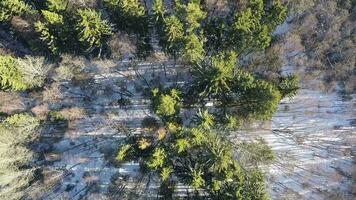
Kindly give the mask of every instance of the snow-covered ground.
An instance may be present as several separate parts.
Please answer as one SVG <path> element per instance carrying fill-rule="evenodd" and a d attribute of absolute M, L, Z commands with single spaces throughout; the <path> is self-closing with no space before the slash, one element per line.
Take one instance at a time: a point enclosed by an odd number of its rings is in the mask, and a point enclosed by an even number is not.
<path fill-rule="evenodd" d="M 272 199 L 343 199 L 351 199 L 354 194 L 353 181 L 355 177 L 354 157 L 356 140 L 355 131 L 355 98 L 346 101 L 335 93 L 328 94 L 309 89 L 307 85 L 303 85 L 299 93 L 294 99 L 284 99 L 269 125 L 263 129 L 250 130 L 246 133 L 250 136 L 263 137 L 276 153 L 277 158 L 266 171 L 267 175 L 267 185 Z M 98 199 L 104 196 L 110 196 L 119 200 L 119 196 L 108 189 L 112 182 L 112 178 L 119 175 L 120 188 L 134 188 L 132 179 L 142 179 L 144 184 L 148 182 L 148 177 L 142 177 L 137 163 L 125 163 L 118 169 L 104 157 L 108 152 L 113 151 L 125 137 L 125 128 L 139 134 L 142 131 L 140 127 L 143 118 L 151 115 L 148 107 L 149 101 L 144 98 L 141 90 L 134 85 L 145 84 L 143 80 L 126 78 L 135 74 L 133 70 L 122 67 L 123 63 L 119 63 L 116 67 L 108 68 L 96 67 L 94 79 L 90 86 L 79 86 L 67 85 L 69 89 L 63 89 L 64 98 L 59 104 L 81 107 L 86 110 L 86 117 L 72 121 L 69 128 L 59 142 L 54 144 L 54 151 L 61 156 L 48 168 L 65 174 L 53 188 L 41 198 L 44 199 L 58 199 L 62 198 L 77 199 Z M 157 83 L 157 77 L 164 77 L 164 68 L 142 63 L 136 71 L 151 84 Z M 114 103 L 123 96 L 119 93 L 125 91 L 131 100 L 131 105 L 122 107 Z M 142 189 L 148 195 L 148 190 L 155 191 L 154 184 L 148 184 Z M 80 98 L 73 98 L 79 94 L 86 94 L 91 98 L 87 102 Z M 162 81 L 170 81 L 177 76 L 172 76 Z M 167 65 L 167 71 L 172 69 Z"/>
<path fill-rule="evenodd" d="M 92 80 L 78 84 L 63 82 L 61 87 L 62 99 L 49 105 L 53 108 L 60 108 L 64 106 L 77 107 L 85 110 L 86 114 L 81 118 L 71 121 L 62 138 L 54 144 L 53 152 L 58 155 L 46 169 L 60 174 L 58 181 L 49 186 L 49 191 L 42 195 L 42 200 L 69 199 L 73 200 L 82 199 L 96 200 L 105 198 L 110 199 L 123 199 L 125 195 L 121 195 L 125 189 L 130 188 L 141 195 L 141 199 L 143 195 L 154 197 L 157 190 L 151 174 L 143 176 L 140 172 L 138 163 L 124 163 L 118 168 L 107 159 L 110 155 L 125 138 L 126 130 L 138 134 L 142 133 L 141 122 L 144 118 L 152 115 L 149 108 L 149 101 L 144 96 L 142 86 L 151 85 L 156 85 L 160 82 L 167 84 L 181 80 L 186 79 L 183 66 L 177 66 L 173 67 L 172 62 L 162 62 L 158 64 L 153 64 L 146 62 L 139 62 L 133 67 L 125 60 L 108 67 L 98 64 L 87 67 L 88 74 L 93 76 Z M 356 190 L 354 182 L 356 173 L 355 163 L 356 137 L 356 103 L 355 94 L 351 100 L 345 100 L 336 93 L 323 93 L 313 89 L 306 83 L 302 83 L 302 88 L 294 99 L 284 99 L 270 122 L 265 123 L 263 127 L 242 131 L 240 136 L 245 138 L 260 137 L 264 138 L 275 152 L 276 160 L 268 167 L 264 169 L 266 173 L 268 190 L 272 199 L 354 199 Z M 288 58 L 302 54 L 302 52 L 293 50 L 285 51 L 285 72 L 300 72 Z M 123 97 L 131 100 L 128 106 L 120 106 L 117 101 Z M 278 28 L 278 35 L 288 31 L 288 23 Z M 188 188 L 181 186 L 183 192 Z M 290 44 L 285 44 L 286 50 Z"/>
<path fill-rule="evenodd" d="M 272 199 L 353 199 L 355 194 L 354 182 L 356 173 L 355 163 L 356 137 L 355 119 L 356 109 L 356 103 L 355 98 L 349 101 L 345 101 L 335 93 L 330 94 L 326 94 L 308 89 L 302 89 L 294 99 L 283 101 L 279 107 L 278 111 L 273 117 L 271 124 L 271 131 L 261 135 L 269 144 L 276 154 L 277 158 L 270 168 L 268 174 L 268 185 Z"/>

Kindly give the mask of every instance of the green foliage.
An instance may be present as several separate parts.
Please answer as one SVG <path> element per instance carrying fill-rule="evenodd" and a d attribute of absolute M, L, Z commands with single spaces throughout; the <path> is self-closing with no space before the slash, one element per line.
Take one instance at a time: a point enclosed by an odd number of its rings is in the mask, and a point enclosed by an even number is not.
<path fill-rule="evenodd" d="M 256 171 L 248 171 L 242 170 L 239 164 L 234 158 L 232 148 L 229 142 L 222 138 L 220 133 L 213 127 L 204 130 L 198 127 L 189 128 L 184 126 L 179 128 L 171 122 L 167 122 L 165 142 L 152 143 L 152 147 L 146 151 L 150 155 L 141 154 L 137 154 L 131 159 L 141 159 L 152 170 L 157 171 L 161 178 L 164 188 L 169 188 L 174 186 L 175 182 L 168 179 L 172 175 L 178 178 L 179 182 L 190 185 L 192 187 L 204 191 L 204 197 L 208 199 L 243 199 L 244 196 L 257 197 L 266 197 L 263 176 Z M 155 141 L 156 136 L 152 136 L 152 141 Z M 139 146 L 132 146 L 140 151 Z M 262 151 L 267 152 L 264 146 Z M 155 95 L 160 95 L 158 91 Z"/>
<path fill-rule="evenodd" d="M 204 142 L 205 142 L 206 137 L 205 136 L 202 130 L 198 128 L 193 128 L 188 131 L 190 135 L 189 136 L 190 139 L 192 144 L 196 145 L 200 145 Z"/>
<path fill-rule="evenodd" d="M 114 16 L 115 17 L 115 21 L 118 23 L 121 28 L 126 29 L 140 30 L 142 28 L 143 24 L 145 21 L 145 16 L 146 12 L 144 6 L 137 0 L 120 0 L 122 1 L 114 0 L 104 0 L 104 4 Z"/>
<path fill-rule="evenodd" d="M 119 1 L 119 6 L 121 9 L 125 14 L 126 15 L 132 16 L 141 17 L 145 15 L 145 10 L 142 4 L 137 0 L 121 0 L 123 1 Z"/>
<path fill-rule="evenodd" d="M 265 81 L 257 80 L 250 88 L 246 90 L 241 93 L 242 94 L 239 100 L 240 106 L 240 110 L 245 117 L 256 119 L 266 120 L 271 118 L 273 113 L 275 112 L 282 97 L 279 91 L 276 87 L 269 83 Z"/>
<path fill-rule="evenodd" d="M 199 64 L 203 59 L 205 55 L 203 40 L 200 38 L 195 34 L 190 34 L 184 38 L 184 46 L 183 50 L 182 55 L 186 62 L 193 64 Z"/>
<path fill-rule="evenodd" d="M 39 34 L 39 38 L 44 44 L 51 54 L 59 54 L 60 51 L 64 51 L 64 47 L 67 42 L 67 38 L 71 36 L 70 35 L 69 27 L 67 27 L 67 21 L 63 20 L 65 19 L 63 15 L 58 13 L 44 10 L 41 11 L 41 12 L 43 16 L 43 21 L 38 21 L 34 24 L 36 32 Z"/>
<path fill-rule="evenodd" d="M 44 65 L 42 59 L 27 57 L 23 59 L 18 58 L 16 59 L 10 56 L 0 56 L 0 89 L 4 90 L 21 91 L 32 88 L 42 86 L 46 77 L 48 68 Z"/>
<path fill-rule="evenodd" d="M 67 119 L 58 111 L 50 111 L 48 114 L 49 119 L 52 121 L 64 121 Z"/>
<path fill-rule="evenodd" d="M 212 57 L 210 62 L 204 63 L 203 67 L 197 68 L 195 75 L 194 92 L 199 94 L 203 98 L 209 97 L 213 98 L 225 108 L 235 108 L 238 112 L 239 117 L 265 120 L 270 118 L 277 108 L 278 104 L 282 97 L 282 96 L 277 86 L 262 80 L 255 79 L 251 73 L 239 69 L 235 69 L 236 54 L 233 51 L 225 53 L 221 53 Z M 237 121 L 232 122 L 231 126 L 235 126 Z"/>
<path fill-rule="evenodd" d="M 27 85 L 26 84 L 22 82 L 22 75 L 20 71 L 18 69 L 16 60 L 10 56 L 0 56 L 0 89 L 5 90 L 11 90 L 18 91 L 27 89 Z"/>
<path fill-rule="evenodd" d="M 233 26 L 233 30 L 235 31 L 235 41 L 238 46 L 239 44 L 238 50 L 241 51 L 245 49 L 251 49 L 255 48 L 260 49 L 264 49 L 269 46 L 271 39 L 270 34 L 271 30 L 266 25 L 262 24 L 261 19 L 262 14 L 263 16 L 263 11 L 254 10 L 249 8 L 244 11 L 236 14 Z"/>
<path fill-rule="evenodd" d="M 203 174 L 204 173 L 200 170 L 193 169 L 192 172 L 192 179 L 191 184 L 190 184 L 193 188 L 198 189 L 204 186 L 205 182 L 202 176 Z"/>
<path fill-rule="evenodd" d="M 168 179 L 173 171 L 173 168 L 171 167 L 164 167 L 161 171 L 160 176 L 163 181 L 169 180 Z"/>
<path fill-rule="evenodd" d="M 183 29 L 183 25 L 180 21 L 176 16 L 173 15 L 168 17 L 164 18 L 164 35 L 161 36 L 164 38 L 164 42 L 161 40 L 167 51 L 173 53 L 178 52 L 180 49 L 181 44 L 183 40 L 184 33 Z"/>
<path fill-rule="evenodd" d="M 203 129 L 210 129 L 214 124 L 214 116 L 207 111 L 209 110 L 203 110 L 205 111 L 199 110 L 196 116 L 196 121 L 199 127 Z"/>
<path fill-rule="evenodd" d="M 87 48 L 87 51 L 91 51 L 96 48 L 101 48 L 105 43 L 107 39 L 112 33 L 111 27 L 110 26 L 107 22 L 102 20 L 101 17 L 100 13 L 94 10 L 90 9 L 79 9 L 78 12 L 77 20 L 76 29 L 79 33 L 78 36 L 79 41 L 83 43 Z"/>
<path fill-rule="evenodd" d="M 163 0 L 153 0 L 153 3 L 152 8 L 153 12 L 156 17 L 156 22 L 159 19 L 163 18 L 164 15 L 166 11 L 163 3 Z"/>
<path fill-rule="evenodd" d="M 244 142 L 238 146 L 244 150 L 242 151 L 244 151 L 248 152 L 246 156 L 247 158 L 248 156 L 248 163 L 251 164 L 258 164 L 271 161 L 275 159 L 275 156 L 272 150 L 262 138 L 261 138 L 254 142 Z"/>
<path fill-rule="evenodd" d="M 102 47 L 105 46 L 108 39 L 112 33 L 112 29 L 108 22 L 102 19 L 100 13 L 92 9 L 77 9 L 75 14 L 66 11 L 67 1 L 58 2 L 54 1 L 53 2 L 49 1 L 48 4 L 49 10 L 41 10 L 42 18 L 35 23 L 35 29 L 44 45 L 51 55 L 58 55 L 64 52 L 76 52 L 83 53 L 84 49 L 88 53 L 101 53 Z"/>
<path fill-rule="evenodd" d="M 257 23 L 255 18 L 254 17 L 250 8 L 248 8 L 248 9 L 242 12 L 237 14 L 233 25 L 234 29 L 238 31 L 246 34 L 251 33 L 256 29 Z"/>
<path fill-rule="evenodd" d="M 276 29 L 275 28 L 276 26 L 280 24 L 285 20 L 287 13 L 287 8 L 284 6 L 282 4 L 280 0 L 273 0 L 272 6 L 267 10 L 267 15 L 264 20 L 264 23 L 268 25 L 269 29 L 270 30 Z"/>
<path fill-rule="evenodd" d="M 229 114 L 226 118 L 226 121 L 224 125 L 227 130 L 234 130 L 240 126 L 241 124 L 241 119 L 240 121 L 237 117 L 230 115 Z"/>
<path fill-rule="evenodd" d="M 167 93 L 159 93 L 158 94 L 159 90 L 153 90 L 154 106 L 155 113 L 161 116 L 166 117 L 171 117 L 175 115 L 179 112 L 180 105 L 179 100 L 180 102 L 180 97 L 179 91 L 175 90 L 177 89 L 172 89 Z"/>
<path fill-rule="evenodd" d="M 219 136 L 215 135 L 211 135 L 207 141 L 206 143 L 207 147 L 207 154 L 209 157 L 209 163 L 210 169 L 211 171 L 220 173 L 223 171 L 228 170 L 229 166 L 230 164 L 231 166 L 232 159 L 231 161 L 232 155 L 232 150 L 229 144 L 223 141 Z"/>
<path fill-rule="evenodd" d="M 63 16 L 54 12 L 46 11 L 47 10 L 43 10 L 41 11 L 44 18 L 49 24 L 54 25 L 62 25 L 63 23 Z"/>
<path fill-rule="evenodd" d="M 233 74 L 236 61 L 236 53 L 232 51 L 227 52 L 223 52 L 211 57 L 210 62 L 207 66 L 205 66 L 204 70 L 200 72 L 199 76 L 197 79 L 198 83 L 196 83 L 204 88 L 201 94 L 203 96 L 216 95 L 220 93 L 230 91 L 229 81 L 233 78 Z"/>
<path fill-rule="evenodd" d="M 138 140 L 138 147 L 140 150 L 144 150 L 148 148 L 151 144 L 149 140 L 145 138 L 140 138 L 142 139 Z"/>
<path fill-rule="evenodd" d="M 177 103 L 176 100 L 169 95 L 164 95 L 162 94 L 159 99 L 159 103 L 156 110 L 156 113 L 163 116 L 171 116 L 175 114 L 176 112 L 176 107 Z"/>
<path fill-rule="evenodd" d="M 13 200 L 18 199 L 22 199 L 26 193 L 24 191 L 25 187 L 27 187 L 34 178 L 34 168 L 30 166 L 35 155 L 31 150 L 26 147 L 29 144 L 38 139 L 38 131 L 40 124 L 38 119 L 28 114 L 17 114 L 7 118 L 2 122 L 0 124 L 0 154 L 1 158 L 0 163 L 0 197 Z"/>
<path fill-rule="evenodd" d="M 198 3 L 194 3 L 190 2 L 189 3 L 181 8 L 185 11 L 183 11 L 183 16 L 184 20 L 186 23 L 187 27 L 186 29 L 188 33 L 190 33 L 194 31 L 195 29 L 199 28 L 202 21 L 206 16 L 207 15 L 206 12 L 202 11 Z"/>
<path fill-rule="evenodd" d="M 33 12 L 31 6 L 25 3 L 24 1 L 20 0 L 1 0 L 0 3 L 0 22 L 3 22 L 10 21 L 13 16 L 21 16 L 27 14 L 32 14 Z"/>
<path fill-rule="evenodd" d="M 245 177 L 246 181 L 247 184 L 245 184 L 242 191 L 242 195 L 244 199 L 252 199 L 267 200 L 269 199 L 267 193 L 265 192 L 265 188 L 264 177 L 262 173 L 260 171 L 256 170 L 250 170 L 249 173 L 247 173 Z"/>
<path fill-rule="evenodd" d="M 190 144 L 189 143 L 186 139 L 180 138 L 182 139 L 177 139 L 174 145 L 174 148 L 178 150 L 176 151 L 179 153 L 181 153 L 185 151 L 189 148 Z"/>
<path fill-rule="evenodd" d="M 288 75 L 285 77 L 281 77 L 278 86 L 279 91 L 281 92 L 282 98 L 287 97 L 292 98 L 290 97 L 294 97 L 297 93 L 299 89 L 299 80 L 298 76 L 294 75 Z"/>
<path fill-rule="evenodd" d="M 65 11 L 67 8 L 68 4 L 68 0 L 47 0 L 46 3 L 48 10 L 55 12 Z"/>
<path fill-rule="evenodd" d="M 162 167 L 163 167 L 165 159 L 166 159 L 167 155 L 164 149 L 160 148 L 156 148 L 153 153 L 151 158 L 148 164 L 149 167 L 155 169 Z"/>
<path fill-rule="evenodd" d="M 122 146 L 121 147 L 118 152 L 116 156 L 116 160 L 119 162 L 122 162 L 126 157 L 131 148 L 131 145 L 127 144 Z"/>

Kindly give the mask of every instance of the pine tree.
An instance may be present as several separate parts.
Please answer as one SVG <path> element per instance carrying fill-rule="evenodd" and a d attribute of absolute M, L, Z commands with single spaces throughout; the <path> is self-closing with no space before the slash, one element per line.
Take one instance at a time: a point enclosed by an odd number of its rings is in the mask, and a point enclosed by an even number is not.
<path fill-rule="evenodd" d="M 107 39 L 112 33 L 111 27 L 110 26 L 107 21 L 102 20 L 101 17 L 100 13 L 96 12 L 95 10 L 89 9 L 79 9 L 78 11 L 76 29 L 78 32 L 78 40 L 83 43 L 86 48 L 87 51 L 90 52 L 97 48 L 102 48 L 102 47 L 105 43 Z"/>
<path fill-rule="evenodd" d="M 18 91 L 27 89 L 27 85 L 23 82 L 22 81 L 22 75 L 21 73 L 16 66 L 17 64 L 16 60 L 10 56 L 1 56 L 0 54 L 0 89 L 5 90 L 11 90 Z"/>
<path fill-rule="evenodd" d="M 170 165 L 169 167 L 165 167 L 161 170 L 160 175 L 161 179 L 164 181 L 168 180 L 168 179 L 173 171 L 173 169 Z"/>
<path fill-rule="evenodd" d="M 177 17 L 173 15 L 172 15 L 165 18 L 164 17 L 163 24 L 164 24 L 163 33 L 160 40 L 161 45 L 164 46 L 165 50 L 170 53 L 174 55 L 178 54 L 183 45 L 182 43 L 183 41 L 184 32 L 183 25 Z"/>
<path fill-rule="evenodd" d="M 200 9 L 200 7 L 198 3 L 194 3 L 190 2 L 188 4 L 182 7 L 183 11 L 183 17 L 185 22 L 187 26 L 186 29 L 188 33 L 190 33 L 199 28 L 202 20 L 206 17 L 206 13 Z"/>
<path fill-rule="evenodd" d="M 64 11 L 67 9 L 68 5 L 68 0 L 47 0 L 46 3 L 46 5 L 49 11 L 55 12 L 59 12 Z"/>
<path fill-rule="evenodd" d="M 166 95 L 162 94 L 159 99 L 159 104 L 158 104 L 156 109 L 156 113 L 163 116 L 171 116 L 175 114 L 177 110 L 176 109 L 177 105 L 177 101 L 172 97 L 170 95 Z"/>
<path fill-rule="evenodd" d="M 20 0 L 1 0 L 0 3 L 0 22 L 3 22 L 10 21 L 13 16 L 21 16 L 27 14 L 32 14 L 33 12 L 33 11 L 30 5 L 26 4 L 24 1 Z"/>
<path fill-rule="evenodd" d="M 119 150 L 117 153 L 116 158 L 117 161 L 119 162 L 123 161 L 126 157 L 131 148 L 131 145 L 127 144 L 125 145 L 123 145 Z"/>
<path fill-rule="evenodd" d="M 265 81 L 257 80 L 250 88 L 242 92 L 239 100 L 238 101 L 240 106 L 239 107 L 240 112 L 246 117 L 256 119 L 266 120 L 271 118 L 273 113 L 275 112 L 282 97 L 281 94 L 277 88 L 271 84 Z"/>
<path fill-rule="evenodd" d="M 266 18 L 265 16 L 264 23 L 268 25 L 270 31 L 273 31 L 276 27 L 276 26 L 280 24 L 285 20 L 287 13 L 287 8 L 284 6 L 282 4 L 280 0 L 273 0 L 272 6 L 268 8 Z"/>
<path fill-rule="evenodd" d="M 285 97 L 290 97 L 290 98 L 296 95 L 300 87 L 299 86 L 299 80 L 298 76 L 289 74 L 291 75 L 284 76 L 281 76 L 278 84 L 278 88 L 281 93 L 283 99 Z"/>
<path fill-rule="evenodd" d="M 68 34 L 67 28 L 64 20 L 64 16 L 63 15 L 58 13 L 45 10 L 41 11 L 43 17 L 43 21 L 39 21 L 35 22 L 35 29 L 38 34 L 40 39 L 44 44 L 46 46 L 50 53 L 55 55 L 64 50 L 62 47 L 65 46 L 66 41 L 67 37 L 71 37 Z"/>
<path fill-rule="evenodd" d="M 153 0 L 153 3 L 152 8 L 153 12 L 156 17 L 156 21 L 160 20 L 158 19 L 163 19 L 164 16 L 166 12 L 163 2 L 163 0 Z"/>
<path fill-rule="evenodd" d="M 147 26 L 146 13 L 144 6 L 137 0 L 120 0 L 122 1 L 114 0 L 104 0 L 104 4 L 105 6 L 109 11 L 112 16 L 112 18 L 118 25 L 121 29 L 126 30 L 132 30 L 137 33 L 140 34 L 146 34 L 147 30 Z"/>
<path fill-rule="evenodd" d="M 191 184 L 190 184 L 193 188 L 198 189 L 204 186 L 205 182 L 202 176 L 203 174 L 203 172 L 201 170 L 193 169 L 191 173 L 192 181 L 191 179 Z"/>
<path fill-rule="evenodd" d="M 196 34 L 191 34 L 187 36 L 185 36 L 184 41 L 184 47 L 182 55 L 186 62 L 193 64 L 199 64 L 204 59 L 205 53 L 203 43 L 203 39 L 198 37 Z"/>
<path fill-rule="evenodd" d="M 227 52 L 223 52 L 211 57 L 210 62 L 205 65 L 203 69 L 199 72 L 196 85 L 203 90 L 200 95 L 204 96 L 217 95 L 221 94 L 225 92 L 229 92 L 231 90 L 230 82 L 234 75 L 234 69 L 236 61 L 236 53 L 233 51 L 229 51 Z"/>
<path fill-rule="evenodd" d="M 47 75 L 49 68 L 43 63 L 43 59 L 27 57 L 22 59 L 18 58 L 17 59 L 10 56 L 0 56 L 0 89 L 3 90 L 22 91 L 31 88 L 38 87 L 42 86 Z"/>
<path fill-rule="evenodd" d="M 154 108 L 155 113 L 165 118 L 170 118 L 175 116 L 179 111 L 180 105 L 179 100 L 180 102 L 180 92 L 174 88 L 169 91 L 170 92 L 162 93 L 157 89 L 158 90 L 153 90 L 153 94 Z"/>
<path fill-rule="evenodd" d="M 167 155 L 164 149 L 160 148 L 156 148 L 153 153 L 151 158 L 148 164 L 149 167 L 155 169 L 157 169 L 163 167 L 165 160 L 167 156 Z"/>
<path fill-rule="evenodd" d="M 195 120 L 198 126 L 203 129 L 210 129 L 214 124 L 214 116 L 207 111 L 209 110 L 203 110 L 205 111 L 199 110 L 197 113 L 196 117 L 195 115 Z"/>

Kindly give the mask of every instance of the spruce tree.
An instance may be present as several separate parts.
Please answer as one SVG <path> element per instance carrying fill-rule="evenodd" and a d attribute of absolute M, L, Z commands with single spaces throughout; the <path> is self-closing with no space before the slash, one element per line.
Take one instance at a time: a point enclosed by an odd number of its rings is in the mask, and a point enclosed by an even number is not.
<path fill-rule="evenodd" d="M 0 3 L 0 22 L 5 22 L 10 21 L 13 16 L 21 16 L 27 14 L 32 14 L 33 12 L 33 11 L 30 5 L 28 5 L 25 1 L 21 0 L 1 0 Z"/>
<path fill-rule="evenodd" d="M 78 33 L 78 40 L 83 43 L 84 47 L 85 46 L 87 51 L 90 52 L 96 49 L 100 49 L 101 50 L 106 41 L 111 34 L 112 34 L 112 30 L 108 22 L 104 20 L 102 20 L 101 15 L 101 14 L 94 10 L 90 9 L 79 9 L 78 11 L 76 29 Z"/>

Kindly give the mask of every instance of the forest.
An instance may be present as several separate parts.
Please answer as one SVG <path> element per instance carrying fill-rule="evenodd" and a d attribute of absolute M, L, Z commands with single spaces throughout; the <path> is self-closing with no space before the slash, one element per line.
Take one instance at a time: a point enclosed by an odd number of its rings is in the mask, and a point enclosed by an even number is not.
<path fill-rule="evenodd" d="M 0 156 L 0 199 L 14 200 L 91 199 L 190 199 L 237 200 L 298 199 L 353 199 L 356 194 L 354 188 L 341 189 L 344 194 L 318 190 L 322 196 L 288 196 L 280 192 L 271 196 L 269 166 L 279 164 L 280 155 L 263 134 L 284 104 L 303 94 L 306 88 L 326 94 L 336 93 L 344 100 L 353 102 L 356 86 L 355 49 L 356 37 L 356 0 L 346 0 L 159 0 L 0 0 Z M 351 103 L 349 124 L 346 134 L 350 143 L 344 144 L 349 152 L 343 156 L 351 159 L 354 170 L 355 120 L 354 103 Z M 354 171 L 341 173 L 347 180 L 345 185 L 356 176 Z M 248 132 L 256 129 L 257 138 Z"/>

